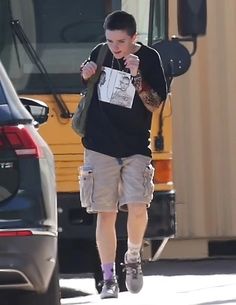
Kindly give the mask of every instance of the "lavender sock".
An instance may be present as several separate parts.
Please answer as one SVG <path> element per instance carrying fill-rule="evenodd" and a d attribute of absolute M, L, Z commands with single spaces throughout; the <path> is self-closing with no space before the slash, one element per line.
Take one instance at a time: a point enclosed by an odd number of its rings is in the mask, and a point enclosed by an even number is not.
<path fill-rule="evenodd" d="M 115 263 L 108 263 L 106 264 L 102 264 L 101 266 L 103 273 L 103 279 L 106 280 L 112 279 L 115 275 Z"/>

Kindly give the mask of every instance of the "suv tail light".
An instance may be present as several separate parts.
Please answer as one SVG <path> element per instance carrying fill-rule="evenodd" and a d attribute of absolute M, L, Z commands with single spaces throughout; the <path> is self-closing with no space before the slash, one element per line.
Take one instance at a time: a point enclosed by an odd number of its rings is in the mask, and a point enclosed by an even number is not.
<path fill-rule="evenodd" d="M 14 237 L 19 236 L 17 237 L 26 236 L 31 236 L 33 235 L 32 231 L 28 230 L 18 230 L 16 231 L 10 230 L 8 231 L 0 231 L 0 237 Z"/>
<path fill-rule="evenodd" d="M 0 127 L 0 150 L 2 150 L 8 148 L 15 150 L 15 153 L 20 157 L 26 157 L 31 156 L 37 158 L 43 157 L 42 156 L 42 151 L 39 146 L 30 133 L 24 126 L 25 125 L 19 125 L 17 126 L 8 126 Z"/>

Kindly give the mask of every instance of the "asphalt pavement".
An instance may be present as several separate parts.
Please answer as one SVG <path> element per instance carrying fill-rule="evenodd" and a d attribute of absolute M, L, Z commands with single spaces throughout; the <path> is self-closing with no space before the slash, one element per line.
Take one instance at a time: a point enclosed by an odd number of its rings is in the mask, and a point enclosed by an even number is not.
<path fill-rule="evenodd" d="M 146 263 L 143 267 L 144 277 L 144 285 L 143 289 L 139 294 L 133 295 L 128 292 L 121 292 L 118 299 L 100 300 L 99 296 L 95 288 L 94 280 L 91 274 L 69 275 L 61 275 L 62 304 L 72 305 L 87 304 L 104 304 L 129 305 L 133 304 L 138 305 L 223 305 L 236 305 L 236 257 L 226 258 L 195 260 L 162 260 L 155 262 Z"/>

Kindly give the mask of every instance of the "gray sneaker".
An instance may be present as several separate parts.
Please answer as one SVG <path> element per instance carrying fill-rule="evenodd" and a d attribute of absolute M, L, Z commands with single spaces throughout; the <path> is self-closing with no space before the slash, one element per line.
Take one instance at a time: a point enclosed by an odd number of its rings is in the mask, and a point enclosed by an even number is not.
<path fill-rule="evenodd" d="M 111 298 L 118 298 L 118 294 L 119 290 L 118 283 L 116 278 L 112 278 L 114 279 L 105 280 L 103 284 L 102 290 L 100 294 L 100 298 L 102 299 Z"/>
<path fill-rule="evenodd" d="M 130 291 L 132 293 L 139 293 L 143 286 L 143 275 L 141 265 L 141 258 L 140 258 L 136 261 L 132 262 L 134 261 L 128 262 L 127 259 L 127 254 L 125 254 L 125 258 L 124 259 L 125 263 L 126 277 L 126 286 L 129 292 Z"/>

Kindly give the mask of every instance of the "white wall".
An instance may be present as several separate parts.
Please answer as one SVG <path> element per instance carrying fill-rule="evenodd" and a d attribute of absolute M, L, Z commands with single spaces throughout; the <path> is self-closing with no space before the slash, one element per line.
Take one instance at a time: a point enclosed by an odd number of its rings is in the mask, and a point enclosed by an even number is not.
<path fill-rule="evenodd" d="M 137 29 L 139 36 L 138 35 L 138 40 L 147 45 L 148 22 L 149 12 L 149 0 L 123 0 L 122 3 L 122 9 L 133 15 L 134 15 L 135 18 L 137 23 Z"/>

